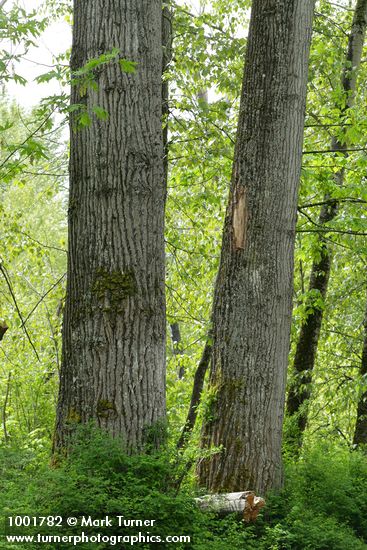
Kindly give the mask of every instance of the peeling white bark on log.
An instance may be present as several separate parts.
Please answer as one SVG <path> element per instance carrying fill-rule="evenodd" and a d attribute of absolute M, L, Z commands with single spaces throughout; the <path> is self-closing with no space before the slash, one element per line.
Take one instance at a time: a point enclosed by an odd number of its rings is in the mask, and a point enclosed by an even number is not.
<path fill-rule="evenodd" d="M 250 491 L 242 491 L 240 492 L 207 495 L 195 499 L 196 502 L 202 510 L 217 513 L 221 516 L 224 516 L 233 513 L 241 514 L 244 521 L 248 523 L 256 520 L 257 517 L 260 511 L 265 505 L 265 500 L 261 497 L 256 496 L 254 492 Z"/>

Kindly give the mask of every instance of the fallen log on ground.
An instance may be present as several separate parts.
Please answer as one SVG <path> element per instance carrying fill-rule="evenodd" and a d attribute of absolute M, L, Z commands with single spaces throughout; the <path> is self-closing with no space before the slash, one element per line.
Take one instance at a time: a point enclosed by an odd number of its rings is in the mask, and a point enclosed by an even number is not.
<path fill-rule="evenodd" d="M 260 511 L 265 505 L 265 501 L 263 498 L 256 496 L 254 492 L 250 491 L 239 492 L 220 494 L 207 495 L 195 499 L 198 505 L 202 510 L 216 513 L 220 516 L 224 516 L 233 513 L 240 514 L 245 522 L 249 523 L 250 522 L 255 521 Z"/>

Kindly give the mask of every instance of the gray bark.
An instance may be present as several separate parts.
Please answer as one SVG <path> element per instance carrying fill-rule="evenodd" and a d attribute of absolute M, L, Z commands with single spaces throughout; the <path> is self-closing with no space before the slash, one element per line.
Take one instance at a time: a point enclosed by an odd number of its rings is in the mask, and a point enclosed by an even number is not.
<path fill-rule="evenodd" d="M 94 421 L 114 436 L 122 436 L 129 451 L 134 451 L 143 445 L 150 427 L 165 417 L 165 307 L 164 284 L 164 214 L 165 194 L 162 125 L 162 2 L 158 0 L 127 0 L 123 3 L 106 0 L 75 0 L 71 70 L 76 71 L 89 60 L 117 47 L 122 58 L 137 62 L 137 71 L 132 74 L 122 72 L 118 64 L 109 64 L 97 69 L 98 91 L 90 89 L 81 97 L 77 86 L 72 87 L 72 104 L 85 102 L 89 112 L 95 104 L 109 111 L 109 120 L 103 121 L 93 118 L 90 127 L 76 131 L 71 119 L 68 279 L 63 329 L 63 349 L 55 444 L 58 449 L 65 444 L 66 437 L 76 422 Z"/>
<path fill-rule="evenodd" d="M 199 482 L 213 492 L 232 491 L 241 486 L 263 494 L 280 486 L 282 481 L 281 454 L 282 429 L 292 304 L 293 256 L 303 135 L 309 50 L 314 2 L 310 0 L 253 0 L 231 186 L 223 237 L 221 258 L 213 305 L 213 346 L 209 383 L 210 406 L 203 426 L 201 444 L 203 448 L 222 446 L 222 450 L 199 462 L 197 468 Z"/>
<path fill-rule="evenodd" d="M 312 374 L 314 368 L 322 323 L 323 313 L 323 308 L 312 308 L 312 297 L 308 309 L 312 310 L 303 323 L 297 343 L 293 367 L 294 378 L 289 389 L 287 404 L 287 413 L 296 419 L 296 426 L 288 436 L 289 442 L 293 444 L 295 451 L 299 451 L 302 441 L 302 435 L 307 425 L 308 403 L 311 394 Z M 342 125 L 348 110 L 353 105 L 357 79 L 358 69 L 360 65 L 367 24 L 367 0 L 358 0 L 356 6 L 347 49 L 345 64 L 342 76 L 342 86 L 345 102 L 340 111 L 340 121 Z M 320 248 L 320 260 L 314 262 L 311 271 L 309 287 L 309 292 L 318 291 L 324 302 L 325 301 L 332 264 L 332 250 L 329 244 L 320 232 L 319 242 Z M 332 221 L 338 214 L 338 200 L 330 200 L 330 196 L 326 194 L 320 213 L 318 223 L 322 226 Z M 333 138 L 331 144 L 331 149 L 343 153 L 347 156 L 348 145 L 346 140 Z M 344 170 L 340 169 L 335 175 L 336 184 L 342 186 L 344 182 Z"/>

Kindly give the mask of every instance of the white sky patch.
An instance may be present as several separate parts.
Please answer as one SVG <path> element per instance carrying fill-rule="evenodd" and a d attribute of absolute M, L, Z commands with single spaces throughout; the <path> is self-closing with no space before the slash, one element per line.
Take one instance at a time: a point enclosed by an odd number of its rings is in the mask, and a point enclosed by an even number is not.
<path fill-rule="evenodd" d="M 72 32 L 69 24 L 66 21 L 60 20 L 52 23 L 50 25 L 38 40 L 38 47 L 30 49 L 25 59 L 16 65 L 15 70 L 28 81 L 27 86 L 22 86 L 14 82 L 9 82 L 6 87 L 9 97 L 15 99 L 22 107 L 29 108 L 35 105 L 43 98 L 60 92 L 60 86 L 55 80 L 48 83 L 39 84 L 34 81 L 35 77 L 52 69 L 55 57 L 65 52 L 71 45 Z M 21 6 L 28 12 L 36 9 L 42 16 L 42 9 L 45 4 L 45 0 L 6 0 L 5 9 L 9 9 L 16 3 Z M 210 12 L 211 4 L 211 0 L 179 0 L 179 3 L 188 5 L 193 14 L 199 14 L 206 10 Z M 350 6 L 352 0 L 335 0 L 339 5 Z M 243 28 L 238 34 L 239 38 L 247 36 L 248 28 Z M 216 94 L 214 90 L 210 90 L 210 99 L 216 98 Z"/>
<path fill-rule="evenodd" d="M 38 84 L 34 80 L 37 76 L 51 70 L 54 63 L 55 57 L 65 52 L 71 45 L 71 27 L 66 21 L 60 20 L 51 23 L 38 40 L 37 47 L 30 48 L 26 56 L 21 62 L 16 64 L 15 71 L 22 76 L 29 82 L 24 86 L 20 85 L 12 81 L 9 82 L 6 87 L 9 97 L 15 99 L 22 107 L 29 108 L 35 105 L 44 97 L 51 95 L 60 93 L 60 84 L 54 80 L 48 83 Z M 36 9 L 42 18 L 44 0 L 23 0 L 17 3 L 22 6 L 28 13 Z M 17 2 L 9 0 L 4 8 L 8 9 Z"/>
<path fill-rule="evenodd" d="M 15 72 L 19 74 L 27 80 L 27 84 L 23 86 L 12 81 L 9 82 L 6 87 L 9 98 L 14 98 L 22 107 L 27 108 L 37 105 L 42 98 L 55 94 L 61 93 L 60 84 L 55 80 L 41 84 L 35 83 L 35 78 L 40 75 L 51 70 L 57 56 L 66 52 L 71 47 L 72 35 L 71 27 L 67 21 L 61 20 L 52 22 L 38 40 L 37 47 L 30 48 L 25 58 L 15 65 Z M 7 0 L 5 7 L 7 10 L 15 4 L 22 6 L 28 13 L 34 10 L 42 17 L 45 0 Z M 210 11 L 211 5 L 210 0 L 183 0 L 180 3 L 188 5 L 193 14 L 200 14 L 205 10 Z M 215 90 L 209 90 L 210 101 L 218 98 Z M 243 36 L 247 36 L 247 29 L 243 29 Z"/>

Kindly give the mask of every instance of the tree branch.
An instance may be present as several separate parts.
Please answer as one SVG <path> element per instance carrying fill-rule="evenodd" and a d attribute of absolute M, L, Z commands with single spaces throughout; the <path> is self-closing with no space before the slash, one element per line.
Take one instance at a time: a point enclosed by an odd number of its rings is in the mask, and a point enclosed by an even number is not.
<path fill-rule="evenodd" d="M 352 152 L 365 151 L 367 150 L 367 148 L 363 147 L 359 148 L 355 148 L 351 149 L 343 148 L 344 149 L 336 148 L 332 148 L 323 150 L 319 150 L 303 151 L 302 153 L 303 155 L 314 154 L 335 153 L 339 152 L 340 153 Z"/>
<path fill-rule="evenodd" d="M 58 285 L 59 285 L 66 275 L 66 273 L 64 273 L 41 297 L 35 305 L 27 316 L 22 322 L 21 327 L 23 328 L 31 316 L 38 307 L 42 302 L 47 295 Z"/>
<path fill-rule="evenodd" d="M 14 293 L 12 287 L 11 283 L 6 270 L 1 261 L 0 259 L 0 271 L 2 274 L 4 278 L 14 304 L 19 317 L 22 323 L 22 327 L 31 346 L 36 356 L 38 361 L 40 362 L 40 358 L 36 349 L 31 339 L 27 329 L 25 325 L 24 324 L 23 318 L 20 310 Z"/>
<path fill-rule="evenodd" d="M 362 199 L 352 198 L 345 198 L 343 199 L 340 198 L 336 199 L 331 199 L 319 202 L 313 203 L 307 203 L 299 206 L 299 210 L 306 208 L 310 208 L 315 207 L 327 205 L 331 204 L 336 201 L 339 203 L 346 202 L 356 203 L 367 204 L 367 201 Z"/>

